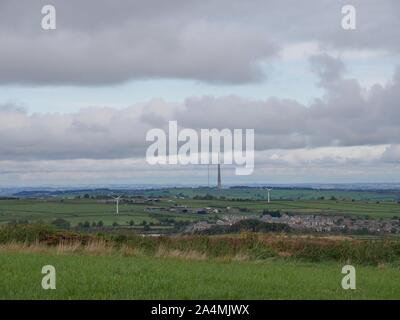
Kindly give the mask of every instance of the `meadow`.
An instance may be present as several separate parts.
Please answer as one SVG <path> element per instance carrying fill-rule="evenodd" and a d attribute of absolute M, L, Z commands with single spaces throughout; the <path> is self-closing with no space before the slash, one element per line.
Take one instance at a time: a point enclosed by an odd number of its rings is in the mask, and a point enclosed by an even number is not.
<path fill-rule="evenodd" d="M 372 201 L 396 201 L 400 200 L 400 194 L 399 190 L 377 190 L 375 191 L 361 190 L 315 189 L 307 188 L 274 188 L 272 192 L 272 196 L 274 200 L 317 200 L 322 197 L 326 199 L 333 197 L 343 200 Z M 265 200 L 267 199 L 267 194 L 265 189 L 259 188 L 252 188 L 240 187 L 228 188 L 219 190 L 215 188 L 197 187 L 199 188 L 180 188 L 171 188 L 148 190 L 138 190 L 133 193 L 145 196 L 152 196 L 173 197 L 175 196 L 192 198 L 196 196 L 202 196 L 211 195 L 217 197 L 224 197 L 228 199 Z"/>
<path fill-rule="evenodd" d="M 154 223 L 158 222 L 144 209 L 152 205 L 136 205 L 121 204 L 118 216 L 115 212 L 115 204 L 98 203 L 99 201 L 92 199 L 77 199 L 69 200 L 57 198 L 59 199 L 30 199 L 8 200 L 0 200 L 0 224 L 19 220 L 27 220 L 30 222 L 38 222 L 36 221 L 50 222 L 55 219 L 59 218 L 68 220 L 73 226 L 86 221 L 93 222 L 102 221 L 105 226 L 110 226 L 115 222 L 121 225 L 128 225 L 132 221 L 136 224 L 141 224 L 144 220 L 148 223 Z M 197 220 L 196 216 L 182 215 L 177 216 L 168 214 L 164 216 L 172 216 L 178 220 Z M 171 204 L 165 204 L 170 206 Z"/>
<path fill-rule="evenodd" d="M 208 200 L 179 198 L 162 198 L 158 203 L 138 204 L 121 203 L 118 216 L 115 212 L 115 205 L 111 203 L 103 203 L 95 199 L 76 199 L 50 198 L 48 199 L 0 199 L 0 224 L 21 220 L 27 220 L 31 222 L 43 221 L 48 223 L 57 218 L 68 220 L 73 227 L 88 220 L 89 223 L 102 221 L 105 226 L 111 226 L 116 223 L 122 226 L 127 226 L 131 224 L 139 225 L 144 221 L 149 224 L 160 224 L 159 218 L 169 218 L 179 221 L 195 222 L 200 220 L 215 219 L 224 214 L 256 215 L 260 215 L 264 209 L 273 210 L 295 214 L 349 215 L 373 218 L 387 218 L 400 217 L 400 203 L 393 201 L 352 200 L 342 199 L 330 200 L 329 198 L 325 200 L 274 200 L 268 203 L 264 200 L 252 200 L 212 199 Z M 200 208 L 211 207 L 223 209 L 219 214 L 201 215 L 169 212 L 165 211 L 155 215 L 148 212 L 147 207 L 171 207 L 176 204 L 187 206 L 191 208 Z M 224 210 L 228 207 L 233 209 L 229 212 Z"/>
<path fill-rule="evenodd" d="M 0 299 L 400 299 L 400 240 L 358 240 L 346 237 L 332 237 L 273 234 L 242 233 L 237 235 L 209 236 L 189 236 L 147 237 L 131 234 L 89 234 L 80 232 L 61 230 L 41 224 L 0 226 Z M 357 290 L 343 290 L 341 286 L 341 269 L 346 264 L 356 266 Z M 57 290 L 42 290 L 41 285 L 41 267 L 51 265 L 56 268 Z"/>
<path fill-rule="evenodd" d="M 377 266 L 356 266 L 357 290 L 344 290 L 341 286 L 341 264 L 332 262 L 314 263 L 282 261 L 278 260 L 264 261 L 223 261 L 214 259 L 208 260 L 156 257 L 133 256 L 113 253 L 101 254 L 91 252 L 83 253 L 63 253 L 52 251 L 26 252 L 7 250 L 0 253 L 1 278 L 0 283 L 0 299 L 400 299 L 400 267 L 387 265 Z M 57 284 L 56 290 L 42 290 L 41 285 L 41 267 L 50 264 L 56 268 Z"/>
<path fill-rule="evenodd" d="M 162 219 L 192 222 L 208 219 L 216 219 L 223 214 L 260 215 L 265 209 L 296 214 L 330 214 L 363 217 L 374 219 L 400 217 L 400 205 L 395 199 L 396 195 L 365 192 L 344 193 L 324 192 L 305 190 L 277 190 L 270 204 L 252 189 L 246 198 L 246 190 L 231 190 L 229 198 L 219 193 L 219 198 L 202 199 L 210 195 L 200 189 L 190 195 L 181 194 L 191 189 L 173 189 L 146 194 L 144 200 L 163 192 L 162 198 L 144 203 L 121 203 L 119 215 L 115 214 L 115 204 L 85 197 L 68 197 L 0 199 L 0 299 L 400 299 L 400 241 L 396 238 L 353 237 L 288 234 L 265 234 L 241 233 L 234 235 L 208 236 L 174 236 L 154 237 L 135 234 L 128 228 L 141 228 L 143 221 L 154 227 L 160 224 Z M 103 233 L 101 228 L 87 234 L 83 229 L 64 230 L 47 225 L 58 218 L 68 220 L 73 227 L 86 221 L 91 223 L 101 221 L 108 227 L 117 224 L 126 229 L 111 229 Z M 147 211 L 149 207 L 172 207 L 176 205 L 197 208 L 213 207 L 221 209 L 219 213 L 205 215 L 164 211 L 155 213 Z M 343 290 L 341 286 L 341 267 L 346 264 L 355 265 L 357 272 L 357 290 Z M 43 290 L 41 286 L 41 267 L 49 264 L 55 266 L 57 273 L 57 290 Z M 20 224 L 9 223 L 20 220 Z"/>

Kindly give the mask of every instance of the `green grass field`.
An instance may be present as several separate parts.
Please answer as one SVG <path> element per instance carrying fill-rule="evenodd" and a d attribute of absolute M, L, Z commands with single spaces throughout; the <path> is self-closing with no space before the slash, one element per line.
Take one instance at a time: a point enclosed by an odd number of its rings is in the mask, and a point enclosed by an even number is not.
<path fill-rule="evenodd" d="M 400 199 L 400 191 L 387 190 L 377 191 L 365 191 L 325 189 L 321 189 L 283 188 L 275 188 L 272 193 L 274 200 L 316 200 L 323 196 L 326 200 L 333 196 L 342 200 L 352 200 L 363 201 L 367 200 L 372 201 L 396 201 Z M 165 197 L 182 196 L 192 198 L 195 196 L 199 196 L 212 195 L 217 197 L 236 198 L 252 200 L 266 200 L 266 191 L 261 188 L 232 188 L 219 190 L 215 188 L 168 188 L 170 189 L 146 190 L 139 191 L 141 195 L 150 196 L 161 196 Z"/>
<path fill-rule="evenodd" d="M 103 221 L 104 225 L 109 226 L 116 222 L 120 225 L 127 225 L 132 219 L 136 225 L 144 221 L 157 224 L 158 220 L 155 216 L 146 211 L 146 207 L 169 207 L 176 203 L 194 208 L 215 207 L 224 209 L 228 207 L 235 209 L 232 214 L 248 215 L 261 214 L 263 209 L 278 210 L 295 214 L 322 214 L 368 216 L 372 218 L 385 218 L 400 217 L 400 204 L 392 201 L 383 201 L 378 203 L 374 201 L 328 200 L 274 200 L 269 204 L 262 200 L 247 200 L 243 201 L 217 200 L 173 199 L 166 199 L 154 204 L 121 204 L 119 216 L 115 214 L 115 206 L 111 204 L 105 204 L 93 199 L 81 199 L 71 200 L 55 198 L 56 199 L 40 199 L 0 200 L 0 224 L 9 222 L 13 220 L 21 220 L 25 219 L 31 222 L 39 221 L 50 222 L 58 217 L 70 221 L 71 225 L 75 226 L 80 222 L 88 221 L 93 222 Z M 159 216 L 166 218 L 173 218 L 177 221 L 195 221 L 210 218 L 210 214 L 206 217 L 201 215 L 166 212 L 162 212 Z"/>
<path fill-rule="evenodd" d="M 0 256 L 0 299 L 400 299 L 400 271 L 398 267 L 390 266 L 373 267 L 365 266 L 356 266 L 357 290 L 342 290 L 341 285 L 341 265 L 337 263 L 305 263 L 280 260 L 257 262 L 224 261 L 212 260 L 199 261 L 174 258 L 136 257 L 125 257 L 119 254 L 97 255 L 65 253 L 61 254 L 44 253 L 2 252 Z M 43 290 L 41 286 L 41 267 L 50 264 L 56 268 L 57 289 L 53 290 Z"/>
<path fill-rule="evenodd" d="M 281 210 L 281 212 L 288 212 L 298 214 L 324 214 L 349 215 L 368 216 L 372 218 L 391 218 L 394 216 L 400 216 L 400 204 L 391 201 L 376 203 L 376 202 L 337 200 L 299 200 L 293 201 L 275 200 L 270 202 L 269 204 L 265 201 L 242 201 L 238 202 L 227 200 L 176 200 L 177 203 L 190 205 L 194 207 L 201 207 L 210 206 L 223 208 L 228 206 L 235 207 L 246 208 L 250 210 L 250 213 L 261 213 L 263 209 L 276 210 Z"/>
<path fill-rule="evenodd" d="M 94 222 L 103 221 L 104 225 L 110 226 L 115 222 L 121 225 L 127 225 L 132 219 L 135 224 L 139 224 L 144 220 L 149 223 L 157 221 L 144 209 L 152 205 L 133 205 L 121 204 L 118 216 L 115 213 L 115 205 L 100 203 L 98 201 L 90 199 L 65 200 L 61 199 L 36 199 L 32 200 L 28 199 L 22 199 L 20 200 L 0 200 L 0 223 L 6 223 L 13 220 L 20 220 L 25 219 L 31 222 L 40 221 L 49 222 L 57 218 L 62 218 L 68 220 L 74 226 L 81 222 L 87 221 Z M 178 216 L 171 214 L 164 214 L 165 217 L 169 216 L 173 217 L 177 220 L 196 220 L 200 218 L 194 215 L 185 215 L 181 214 Z M 170 202 L 165 205 L 171 206 Z"/>
<path fill-rule="evenodd" d="M 400 281 L 399 246 L 395 240 L 361 241 L 337 240 L 296 236 L 291 237 L 267 235 L 241 235 L 221 237 L 173 237 L 159 238 L 131 235 L 122 241 L 118 236 L 108 235 L 113 250 L 103 244 L 96 252 L 92 252 L 88 243 L 84 244 L 86 235 L 71 237 L 72 233 L 68 232 L 63 236 L 62 231 L 33 226 L 6 224 L 14 220 L 43 221 L 48 223 L 59 217 L 67 220 L 74 226 L 85 221 L 94 222 L 102 221 L 106 227 L 116 222 L 122 226 L 127 225 L 132 219 L 137 226 L 144 221 L 158 223 L 160 218 L 172 218 L 176 221 L 194 221 L 216 218 L 222 214 L 257 215 L 266 209 L 297 214 L 325 214 L 367 216 L 371 218 L 385 218 L 400 217 L 400 206 L 396 199 L 397 195 L 366 192 L 323 192 L 324 200 L 320 199 L 321 192 L 313 190 L 277 190 L 268 205 L 261 190 L 231 190 L 231 197 L 239 196 L 243 200 L 223 199 L 202 200 L 183 198 L 181 192 L 192 192 L 191 196 L 207 194 L 208 189 L 194 191 L 187 188 L 160 191 L 164 197 L 160 202 L 144 204 L 121 204 L 119 216 L 115 214 L 115 205 L 103 203 L 94 199 L 65 199 L 60 198 L 0 200 L 0 224 L 4 226 L 0 259 L 0 299 L 400 299 Z M 203 215 L 162 211 L 150 214 L 145 208 L 152 207 L 169 207 L 175 204 L 186 205 L 191 208 L 215 207 L 223 209 L 221 213 L 213 215 Z M 343 261 L 352 261 L 357 271 L 357 290 L 343 290 L 341 286 Z M 43 290 L 41 286 L 41 267 L 49 264 L 55 266 L 57 273 L 57 290 Z M 62 244 L 60 239 L 74 239 L 80 243 L 81 249 L 71 252 L 58 249 Z M 19 250 L 11 250 L 16 240 L 19 244 Z M 123 246 L 129 246 L 130 254 L 124 254 Z M 33 247 L 23 248 L 29 238 Z M 40 238 L 42 242 L 35 248 L 35 242 Z M 333 195 L 337 200 L 328 200 Z"/>
<path fill-rule="evenodd" d="M 50 226 L 38 225 L 4 225 L 0 227 L 0 299 L 400 299 L 400 241 L 395 239 L 362 240 L 343 237 L 330 237 L 295 235 L 246 233 L 234 235 L 212 236 L 190 236 L 148 237 L 132 234 L 122 236 L 118 234 L 91 234 L 62 230 Z M 356 266 L 357 290 L 343 290 L 341 286 L 341 269 L 346 263 Z M 41 268 L 46 265 L 55 266 L 57 274 L 57 290 L 43 290 L 41 286 Z"/>

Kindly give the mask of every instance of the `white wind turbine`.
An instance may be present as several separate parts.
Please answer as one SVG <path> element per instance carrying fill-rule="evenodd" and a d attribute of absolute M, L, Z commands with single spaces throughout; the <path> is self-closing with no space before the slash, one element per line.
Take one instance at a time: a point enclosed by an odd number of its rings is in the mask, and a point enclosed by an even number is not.
<path fill-rule="evenodd" d="M 117 197 L 112 197 L 115 201 L 116 199 L 116 214 L 119 214 L 119 204 L 120 198 L 123 196 L 119 196 Z"/>
<path fill-rule="evenodd" d="M 270 191 L 274 190 L 272 189 L 274 188 L 269 188 L 265 189 L 267 190 L 267 202 L 270 203 Z"/>

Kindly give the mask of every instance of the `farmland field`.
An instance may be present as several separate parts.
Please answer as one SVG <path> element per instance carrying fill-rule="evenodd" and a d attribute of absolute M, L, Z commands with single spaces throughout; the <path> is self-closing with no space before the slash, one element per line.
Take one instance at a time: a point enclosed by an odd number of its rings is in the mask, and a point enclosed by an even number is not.
<path fill-rule="evenodd" d="M 263 209 L 276 210 L 298 214 L 327 214 L 368 216 L 374 218 L 390 218 L 394 216 L 400 216 L 400 204 L 391 201 L 375 203 L 377 202 L 358 201 L 334 200 L 297 200 L 293 201 L 275 200 L 268 204 L 266 201 L 244 201 L 236 202 L 228 200 L 189 200 L 177 200 L 176 202 L 183 204 L 187 204 L 196 207 L 201 207 L 208 206 L 219 207 L 234 206 L 242 208 L 246 208 L 253 212 L 261 213 Z"/>
<path fill-rule="evenodd" d="M 23 199 L 19 200 L 0 200 L 0 223 L 5 223 L 14 220 L 26 219 L 31 222 L 40 221 L 49 222 L 54 219 L 61 218 L 68 220 L 74 225 L 84 221 L 103 221 L 105 225 L 110 225 L 115 222 L 125 226 L 131 219 L 137 224 L 144 220 L 149 223 L 155 221 L 144 209 L 149 206 L 139 205 L 127 205 L 121 204 L 119 214 L 115 215 L 115 205 L 100 203 L 95 200 L 88 200 L 84 199 L 72 200 L 55 199 L 51 200 L 38 200 Z M 184 215 L 179 215 L 178 220 L 196 219 L 196 217 Z"/>
<path fill-rule="evenodd" d="M 181 222 L 215 221 L 224 215 L 259 216 L 266 210 L 292 214 L 341 215 L 374 219 L 400 217 L 400 206 L 394 193 L 350 192 L 327 191 L 301 190 L 277 190 L 268 204 L 260 190 L 253 190 L 246 196 L 247 190 L 223 190 L 213 195 L 201 189 L 192 190 L 187 188 L 149 191 L 144 195 L 126 195 L 120 204 L 118 215 L 114 201 L 100 195 L 84 195 L 0 199 L 0 299 L 400 299 L 400 242 L 397 237 L 382 237 L 373 235 L 355 236 L 334 236 L 330 235 L 255 233 L 226 234 L 217 236 L 187 235 L 173 228 Z M 351 263 L 357 269 L 357 290 L 344 290 L 341 286 L 343 265 Z M 43 265 L 54 265 L 57 273 L 57 290 L 43 290 L 41 286 Z M 115 226 L 124 228 L 86 228 L 79 225 L 86 221 L 90 225 L 100 221 L 107 227 Z M 162 234 L 161 227 L 176 231 L 164 236 L 146 236 L 144 225 L 155 235 Z M 56 219 L 69 221 L 71 227 L 63 228 L 52 224 Z M 195 213 L 200 208 L 217 209 L 207 214 Z M 138 228 L 139 234 L 128 228 Z M 186 213 L 177 209 L 187 207 Z"/>
<path fill-rule="evenodd" d="M 158 220 L 154 215 L 149 214 L 147 207 L 170 207 L 174 205 L 183 205 L 193 208 L 200 208 L 211 207 L 223 209 L 229 207 L 238 210 L 229 212 L 225 210 L 222 214 L 237 214 L 240 209 L 240 215 L 260 215 L 264 209 L 273 210 L 295 214 L 322 214 L 367 216 L 371 218 L 385 218 L 400 217 L 400 203 L 389 200 L 383 201 L 338 199 L 332 200 L 272 200 L 270 204 L 263 200 L 245 200 L 237 201 L 230 199 L 217 199 L 205 200 L 181 198 L 162 198 L 158 203 L 138 204 L 121 203 L 119 215 L 115 215 L 115 205 L 111 203 L 103 203 L 95 199 L 66 199 L 60 198 L 38 199 L 0 199 L 0 224 L 18 220 L 27 220 L 31 222 L 41 221 L 48 222 L 58 218 L 66 219 L 74 226 L 85 221 L 94 222 L 101 221 L 107 226 L 117 223 L 121 225 L 128 225 L 131 220 L 135 225 L 144 222 L 157 224 Z M 168 218 L 173 218 L 177 221 L 197 221 L 206 218 L 195 214 L 176 213 L 164 211 L 161 217 Z M 206 216 L 210 218 L 219 216 L 217 214 Z"/>
<path fill-rule="evenodd" d="M 277 260 L 260 262 L 254 261 L 246 261 L 186 260 L 175 258 L 137 257 L 126 257 L 114 254 L 104 255 L 40 252 L 33 253 L 23 252 L 1 252 L 0 257 L 1 278 L 0 283 L 0 299 L 400 299 L 400 269 L 395 266 L 357 266 L 357 290 L 345 290 L 341 289 L 341 265 L 333 262 L 313 263 L 281 261 Z M 50 264 L 57 269 L 57 290 L 42 290 L 41 285 L 41 267 Z"/>
<path fill-rule="evenodd" d="M 208 236 L 175 236 L 155 237 L 132 234 L 121 237 L 117 234 L 91 234 L 61 229 L 38 224 L 22 225 L 4 225 L 0 227 L 0 299 L 400 299 L 400 240 L 394 239 L 358 240 L 351 237 L 245 233 L 236 235 Z M 348 264 L 355 265 L 357 290 L 345 290 L 341 288 L 342 267 Z M 56 268 L 57 290 L 43 290 L 41 286 L 42 268 L 45 264 Z"/>
<path fill-rule="evenodd" d="M 356 190 L 317 189 L 285 188 L 275 188 L 272 193 L 274 200 L 316 200 L 322 197 L 328 199 L 333 196 L 338 199 L 347 200 L 389 201 L 395 201 L 400 200 L 400 190 L 382 190 L 378 191 Z M 266 191 L 261 188 L 243 188 L 239 187 L 219 190 L 212 188 L 203 188 L 174 188 L 136 191 L 136 194 L 140 194 L 146 196 L 161 196 L 165 197 L 182 196 L 192 198 L 196 196 L 200 196 L 211 195 L 219 197 L 225 197 L 230 199 L 235 198 L 254 200 L 266 200 Z"/>

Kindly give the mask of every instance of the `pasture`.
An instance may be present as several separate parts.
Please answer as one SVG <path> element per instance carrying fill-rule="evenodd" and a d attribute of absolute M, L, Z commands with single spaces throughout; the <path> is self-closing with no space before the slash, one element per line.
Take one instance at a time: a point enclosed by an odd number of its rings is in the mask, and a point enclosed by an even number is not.
<path fill-rule="evenodd" d="M 322 197 L 326 199 L 334 197 L 340 200 L 375 201 L 396 201 L 400 200 L 400 190 L 382 190 L 378 191 L 356 190 L 319 189 L 293 188 L 274 188 L 271 194 L 274 200 L 317 200 Z M 146 196 L 155 196 L 172 197 L 176 196 L 192 198 L 196 196 L 202 196 L 211 195 L 215 197 L 224 197 L 228 199 L 232 199 L 237 198 L 251 200 L 267 200 L 267 195 L 266 190 L 259 188 L 254 188 L 238 187 L 219 190 L 215 188 L 174 188 L 136 191 L 135 194 L 140 194 Z"/>
<path fill-rule="evenodd" d="M 55 219 L 60 218 L 67 220 L 74 226 L 85 221 L 94 222 L 102 221 L 105 226 L 110 226 L 115 222 L 121 225 L 128 225 L 131 220 L 136 224 L 141 224 L 144 220 L 148 223 L 157 223 L 156 219 L 151 217 L 145 209 L 152 205 L 120 204 L 119 215 L 116 214 L 115 204 L 109 203 L 102 203 L 93 199 L 75 199 L 71 200 L 61 199 L 21 199 L 19 200 L 0 200 L 0 224 L 9 222 L 15 220 L 27 220 L 30 222 L 38 222 L 36 221 L 50 222 Z M 196 216 L 181 215 L 177 216 L 173 215 L 178 220 L 196 220 Z"/>
<path fill-rule="evenodd" d="M 91 223 L 102 221 L 105 226 L 110 226 L 116 223 L 121 226 L 128 226 L 132 221 L 135 225 L 139 225 L 143 222 L 156 225 L 160 223 L 159 218 L 169 218 L 178 221 L 188 221 L 193 222 L 201 220 L 216 219 L 220 216 L 228 214 L 237 215 L 260 215 L 264 209 L 271 210 L 278 210 L 283 213 L 296 214 L 318 214 L 356 216 L 366 216 L 370 218 L 387 218 L 400 217 L 400 203 L 392 201 L 345 200 L 279 200 L 273 199 L 269 204 L 264 200 L 244 200 L 238 201 L 226 199 L 216 199 L 206 200 L 171 198 L 164 198 L 156 203 L 141 204 L 121 203 L 118 216 L 115 212 L 115 203 L 104 203 L 95 199 L 73 199 L 50 198 L 46 199 L 24 199 L 0 200 L 0 224 L 21 220 L 27 220 L 31 222 L 43 221 L 48 223 L 55 219 L 60 218 L 67 220 L 74 226 L 87 221 Z M 217 208 L 220 212 L 216 214 L 200 215 L 193 213 L 183 213 L 164 211 L 153 214 L 147 209 L 160 207 L 169 208 L 176 205 L 181 205 L 196 209 L 210 207 Z"/>
<path fill-rule="evenodd" d="M 0 299 L 400 299 L 400 253 L 398 240 L 356 240 L 344 237 L 328 237 L 246 234 L 231 236 L 144 237 L 132 234 L 124 237 L 116 235 L 99 235 L 62 231 L 42 225 L 0 226 Z M 342 268 L 346 263 L 356 267 L 356 290 L 345 290 L 341 288 Z M 55 290 L 43 290 L 41 286 L 42 268 L 45 264 L 55 266 L 57 283 Z"/>
<path fill-rule="evenodd" d="M 285 200 L 274 200 L 268 203 L 264 200 L 256 201 L 249 200 L 243 201 L 221 200 L 176 200 L 177 203 L 201 208 L 207 206 L 219 208 L 234 207 L 244 208 L 248 209 L 248 213 L 262 213 L 263 209 L 274 210 L 279 210 L 282 212 L 297 214 L 321 214 L 344 215 L 367 216 L 373 218 L 389 218 L 400 216 L 400 204 L 396 202 L 390 201 L 381 202 L 363 201 L 335 200 Z M 240 214 L 246 214 L 245 210 Z"/>
<path fill-rule="evenodd" d="M 389 265 L 373 266 L 356 266 L 357 274 L 357 290 L 343 290 L 341 286 L 341 264 L 333 262 L 311 263 L 274 260 L 268 261 L 231 261 L 209 260 L 190 260 L 175 258 L 128 256 L 113 253 L 100 255 L 87 253 L 27 252 L 1 252 L 0 259 L 1 278 L 0 283 L 0 299 L 400 299 L 400 271 L 398 267 Z M 42 290 L 41 285 L 41 267 L 50 264 L 56 268 L 57 286 L 56 290 Z"/>

